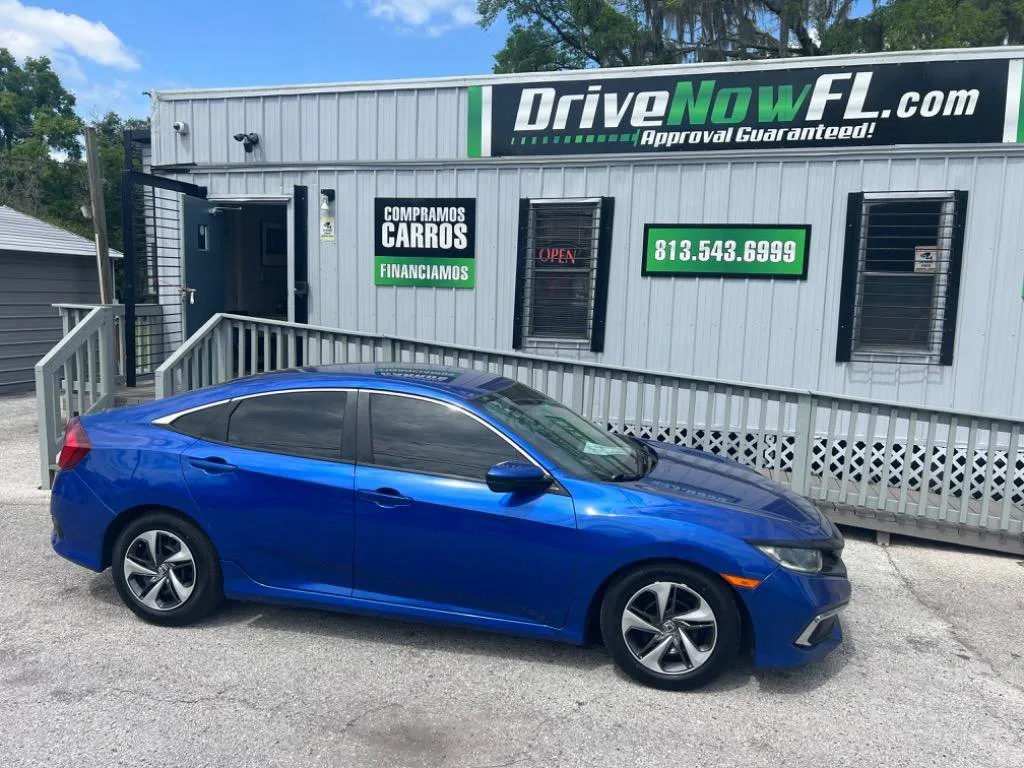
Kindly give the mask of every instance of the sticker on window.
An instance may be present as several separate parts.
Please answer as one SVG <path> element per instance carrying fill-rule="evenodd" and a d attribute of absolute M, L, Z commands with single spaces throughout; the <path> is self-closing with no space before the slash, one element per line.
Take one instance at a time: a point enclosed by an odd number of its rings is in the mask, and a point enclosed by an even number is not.
<path fill-rule="evenodd" d="M 938 272 L 938 246 L 915 246 L 915 252 L 914 273 L 933 273 Z"/>
<path fill-rule="evenodd" d="M 620 455 L 628 455 L 629 451 L 627 448 L 615 446 L 609 446 L 598 444 L 590 441 L 586 441 L 583 451 L 586 454 L 603 456 Z"/>

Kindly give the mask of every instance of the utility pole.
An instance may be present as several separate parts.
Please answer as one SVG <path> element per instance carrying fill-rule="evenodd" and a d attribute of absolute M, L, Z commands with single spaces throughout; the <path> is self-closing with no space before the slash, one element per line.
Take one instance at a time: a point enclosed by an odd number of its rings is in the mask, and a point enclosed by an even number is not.
<path fill-rule="evenodd" d="M 85 137 L 89 194 L 96 247 L 101 304 L 113 304 L 110 263 L 100 162 L 96 147 L 95 126 L 85 126 Z"/>

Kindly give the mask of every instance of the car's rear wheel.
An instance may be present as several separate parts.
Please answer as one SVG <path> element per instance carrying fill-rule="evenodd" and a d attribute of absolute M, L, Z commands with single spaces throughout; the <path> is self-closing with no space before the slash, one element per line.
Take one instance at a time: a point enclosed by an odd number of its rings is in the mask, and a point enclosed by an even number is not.
<path fill-rule="evenodd" d="M 207 615 L 223 601 L 222 580 L 218 559 L 212 544 L 202 531 L 178 515 L 168 512 L 155 512 L 145 514 L 127 525 L 120 533 L 114 543 L 111 560 L 114 582 L 118 593 L 129 609 L 145 620 L 158 624 L 177 626 L 193 623 Z"/>
<path fill-rule="evenodd" d="M 742 626 L 737 607 L 727 585 L 715 576 L 685 565 L 667 563 L 643 567 L 620 578 L 609 587 L 604 597 L 601 610 L 601 629 L 605 644 L 619 667 L 632 678 L 651 686 L 671 690 L 687 690 L 701 687 L 720 675 L 734 658 L 740 645 Z"/>

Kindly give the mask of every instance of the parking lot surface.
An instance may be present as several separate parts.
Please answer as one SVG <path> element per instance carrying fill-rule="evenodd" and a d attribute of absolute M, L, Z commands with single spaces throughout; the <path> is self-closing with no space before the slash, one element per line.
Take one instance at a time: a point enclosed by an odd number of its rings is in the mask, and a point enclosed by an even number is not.
<path fill-rule="evenodd" d="M 706 690 L 682 695 L 643 688 L 618 674 L 601 646 L 587 648 L 313 611 L 235 603 L 198 627 L 165 630 L 142 623 L 119 603 L 109 573 L 95 574 L 59 559 L 49 547 L 48 493 L 37 490 L 35 404 L 31 397 L 0 399 L 0 765 L 9 766 L 522 766 L 944 766 L 1024 766 L 1024 568 L 1018 558 L 896 540 L 887 549 L 853 533 L 845 553 L 854 586 L 854 602 L 844 616 L 847 643 L 821 664 L 797 671 L 760 671 L 743 662 Z"/>

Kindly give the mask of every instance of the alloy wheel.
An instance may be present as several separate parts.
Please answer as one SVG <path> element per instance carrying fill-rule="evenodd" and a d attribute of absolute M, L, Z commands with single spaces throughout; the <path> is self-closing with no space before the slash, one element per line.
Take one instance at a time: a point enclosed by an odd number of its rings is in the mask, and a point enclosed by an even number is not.
<path fill-rule="evenodd" d="M 656 673 L 679 676 L 691 673 L 704 665 L 713 654 L 718 636 L 718 625 L 714 612 L 706 600 L 694 590 L 682 583 L 658 581 L 641 588 L 627 602 L 622 614 L 621 630 L 626 646 L 635 659 L 644 667 Z"/>
<path fill-rule="evenodd" d="M 193 593 L 196 585 L 196 566 L 194 556 L 185 542 L 177 535 L 165 530 L 149 530 L 141 533 L 133 539 L 125 552 L 123 567 L 125 581 L 137 601 L 146 608 L 157 611 L 170 611 L 183 605 Z"/>

